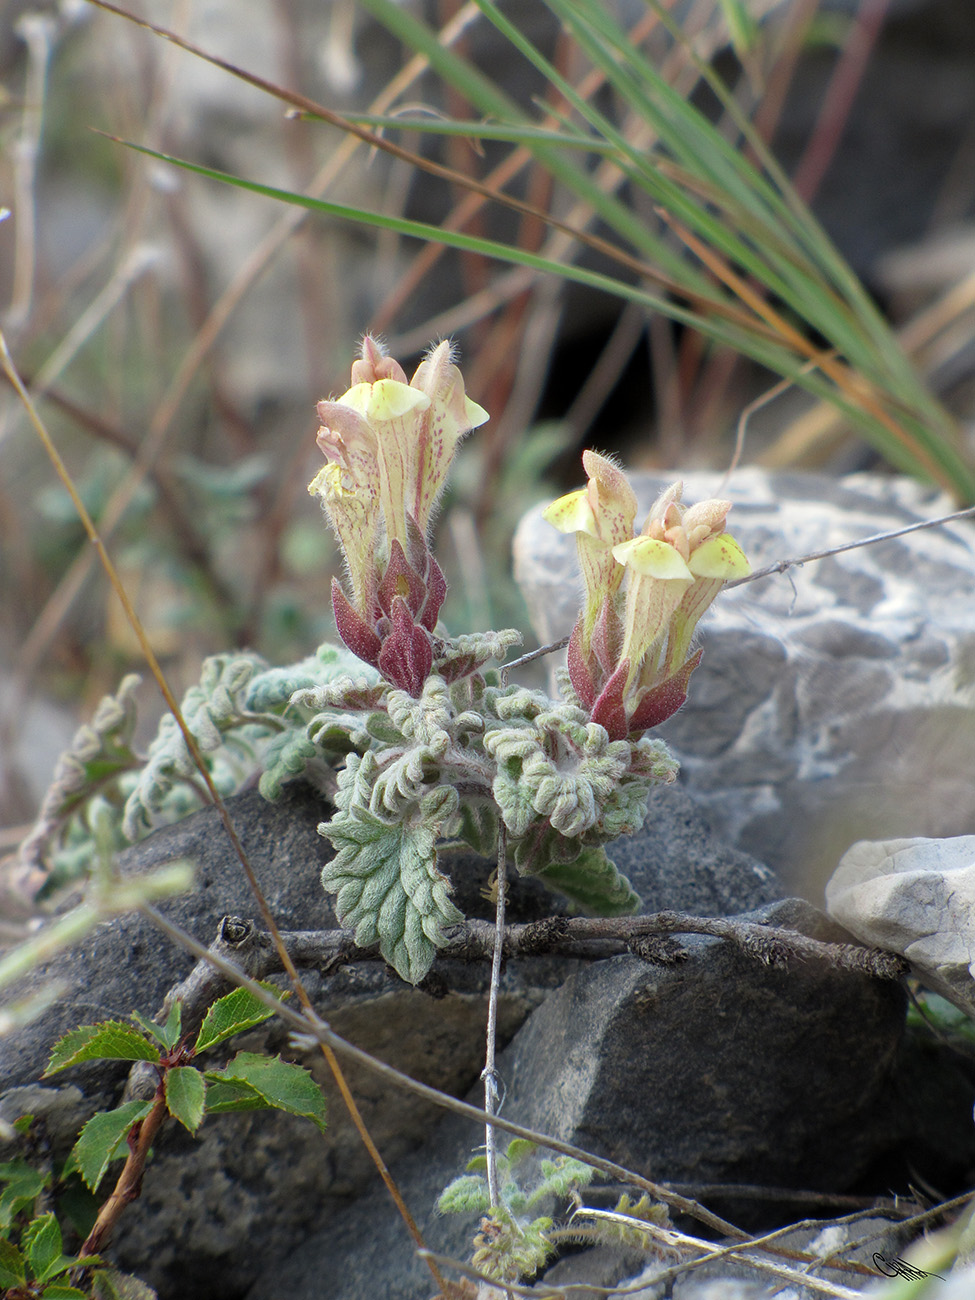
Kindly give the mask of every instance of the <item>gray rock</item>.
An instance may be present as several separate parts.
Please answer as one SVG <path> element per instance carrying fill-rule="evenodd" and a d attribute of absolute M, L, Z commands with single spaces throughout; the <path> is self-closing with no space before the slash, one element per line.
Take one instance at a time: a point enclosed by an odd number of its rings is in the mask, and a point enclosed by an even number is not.
<path fill-rule="evenodd" d="M 900 988 L 817 963 L 773 970 L 712 938 L 687 938 L 687 959 L 675 966 L 650 966 L 628 956 L 581 968 L 531 1016 L 498 1062 L 505 1085 L 504 1116 L 608 1157 L 657 1180 L 727 1181 L 837 1189 L 858 1177 L 901 1127 L 888 1086 L 903 1025 L 904 996 Z M 247 1300 L 355 1300 L 363 1294 L 381 1294 L 389 1300 L 426 1300 L 431 1283 L 382 1192 L 351 1206 L 258 1280 Z M 436 1197 L 483 1140 L 476 1127 L 448 1115 L 423 1149 L 394 1168 L 396 1179 L 432 1249 L 464 1259 L 475 1223 L 433 1213 Z M 816 937 L 838 937 L 836 928 L 806 903 L 790 900 L 749 914 L 752 919 L 793 926 Z M 594 1282 L 596 1277 L 570 1270 L 571 1278 Z"/>
<path fill-rule="evenodd" d="M 297 1118 L 272 1112 L 212 1117 L 194 1140 L 174 1125 L 162 1133 L 141 1199 L 126 1212 L 116 1247 L 119 1261 L 168 1295 L 185 1300 L 240 1295 L 263 1263 L 286 1252 L 307 1230 L 368 1183 L 373 1170 L 317 1053 L 304 1056 L 291 1050 L 284 1031 L 272 1022 L 233 1042 L 232 1049 L 279 1051 L 311 1068 L 330 1095 L 330 1121 L 324 1140 Z M 188 973 L 193 961 L 161 937 L 146 918 L 130 913 L 94 930 L 81 945 L 32 973 L 30 989 L 58 979 L 65 993 L 42 1017 L 4 1041 L 0 1078 L 0 1114 L 8 1120 L 28 1112 L 44 1116 L 54 1149 L 64 1155 L 84 1121 L 96 1110 L 117 1103 L 127 1067 L 91 1066 L 38 1083 L 55 1040 L 70 1027 L 137 1011 L 153 1016 L 172 985 Z M 417 1078 L 453 1094 L 463 1094 L 477 1078 L 483 1063 L 487 970 L 453 961 L 437 963 L 440 996 L 407 987 L 378 964 L 347 967 L 325 978 L 313 970 L 302 974 L 316 1007 L 337 1032 Z M 679 909 L 712 915 L 759 905 L 781 893 L 770 871 L 738 851 L 721 849 L 690 799 L 677 789 L 655 791 L 643 835 L 619 843 L 614 852 L 651 909 Z M 330 847 L 316 832 L 324 811 L 320 799 L 298 786 L 279 803 L 270 805 L 254 792 L 231 801 L 232 816 L 272 911 L 284 930 L 333 928 L 336 920 L 318 879 Z M 207 810 L 153 836 L 121 857 L 121 870 L 136 873 L 180 856 L 197 862 L 197 889 L 161 908 L 170 918 L 208 945 L 226 914 L 256 919 L 260 916 L 216 814 Z M 403 1155 L 424 1140 L 436 1113 L 430 1105 L 379 1087 L 374 1077 L 349 1070 L 370 1130 L 389 1161 Z M 503 1044 L 531 1012 L 576 966 L 553 957 L 510 962 L 502 979 L 499 1030 Z M 483 894 L 493 864 L 469 855 L 444 855 L 441 862 L 454 878 L 458 903 L 468 916 L 490 917 L 491 909 Z M 560 910 L 559 900 L 534 880 L 513 881 L 509 917 L 526 922 Z"/>
<path fill-rule="evenodd" d="M 825 883 L 842 853 L 857 839 L 975 833 L 975 688 L 975 525 L 965 521 L 835 556 L 721 594 L 702 629 L 703 662 L 692 678 L 687 705 L 659 730 L 681 759 L 683 784 L 704 807 L 717 833 L 770 865 L 791 890 L 820 904 Z M 945 498 L 909 480 L 855 475 L 837 481 L 820 475 L 739 469 L 725 488 L 717 474 L 686 474 L 685 498 L 689 503 L 717 493 L 735 502 L 728 524 L 756 568 L 938 516 L 953 508 Z M 541 642 L 556 640 L 571 630 L 579 591 L 573 538 L 555 532 L 535 509 L 522 520 L 515 543 L 515 571 Z M 669 477 L 635 475 L 632 480 L 643 511 Z"/>
<path fill-rule="evenodd" d="M 909 961 L 915 974 L 928 986 L 975 1017 L 975 835 L 947 839 L 902 839 L 856 843 L 843 857 L 827 886 L 827 908 L 837 921 L 863 942 L 899 953 Z"/>
<path fill-rule="evenodd" d="M 747 1183 L 835 1190 L 850 1185 L 887 1144 L 890 1120 L 884 1091 L 903 1026 L 904 1000 L 902 989 L 820 963 L 795 964 L 788 970 L 770 968 L 721 941 L 699 935 L 681 939 L 687 958 L 675 966 L 651 966 L 626 956 L 578 970 L 533 1015 L 510 1049 L 505 1074 L 510 1098 L 506 1114 L 524 1124 L 599 1153 L 658 1181 Z M 751 919 L 821 937 L 837 935 L 825 917 L 797 899 L 749 913 Z M 844 1025 L 859 1026 L 852 1039 L 841 1031 Z"/>

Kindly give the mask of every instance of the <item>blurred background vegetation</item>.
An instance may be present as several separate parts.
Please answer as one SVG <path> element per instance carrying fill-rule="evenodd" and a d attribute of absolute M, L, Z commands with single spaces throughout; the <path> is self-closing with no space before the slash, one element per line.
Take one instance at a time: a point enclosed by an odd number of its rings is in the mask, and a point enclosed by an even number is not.
<path fill-rule="evenodd" d="M 429 341 L 450 334 L 459 343 L 468 390 L 494 417 L 466 446 L 438 524 L 453 590 L 445 618 L 453 630 L 527 624 L 507 572 L 511 532 L 526 507 L 577 482 L 584 445 L 617 452 L 637 467 L 728 467 L 747 411 L 743 460 L 777 466 L 910 471 L 942 483 L 965 505 L 975 497 L 975 23 L 969 0 L 518 0 L 501 7 L 437 0 L 398 7 L 381 0 L 146 0 L 133 11 L 280 89 L 276 96 L 115 15 L 84 3 L 8 3 L 0 19 L 0 199 L 13 213 L 0 227 L 0 321 L 16 362 L 106 539 L 177 695 L 196 679 L 205 654 L 244 645 L 279 663 L 299 658 L 332 633 L 328 586 L 337 552 L 305 485 L 319 466 L 314 401 L 345 389 L 358 335 L 377 329 L 409 371 Z M 60 747 L 140 657 L 79 525 L 12 393 L 0 390 L 0 854 L 23 834 Z M 127 148 L 99 131 L 209 170 L 347 207 L 350 221 L 220 183 Z M 396 157 L 318 119 L 298 95 L 355 120 L 401 151 Z M 467 247 L 446 250 L 420 236 L 424 225 L 464 233 Z M 161 709 L 145 685 L 146 736 Z"/>

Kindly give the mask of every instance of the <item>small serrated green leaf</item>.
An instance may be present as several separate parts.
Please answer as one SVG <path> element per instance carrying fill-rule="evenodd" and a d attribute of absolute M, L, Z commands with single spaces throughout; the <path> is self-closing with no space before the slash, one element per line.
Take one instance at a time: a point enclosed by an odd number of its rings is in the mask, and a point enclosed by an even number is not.
<path fill-rule="evenodd" d="M 246 989 L 237 988 L 214 1003 L 210 1008 L 201 1026 L 194 1049 L 198 1054 L 236 1034 L 263 1022 L 276 1013 Z M 278 998 L 289 996 L 271 983 L 263 982 L 261 986 Z"/>
<path fill-rule="evenodd" d="M 175 1046 L 179 1039 L 181 1028 L 181 1021 L 182 1005 L 177 999 L 171 1007 L 165 1023 L 161 1026 L 137 1011 L 131 1014 L 131 1018 L 147 1033 L 157 1040 L 164 1049 L 168 1050 Z"/>
<path fill-rule="evenodd" d="M 261 1054 L 241 1052 L 221 1071 L 207 1072 L 207 1079 L 214 1077 L 242 1081 L 261 1095 L 271 1107 L 308 1118 L 324 1131 L 326 1106 L 323 1093 L 308 1071 L 294 1064 Z"/>
<path fill-rule="evenodd" d="M 0 1182 L 7 1183 L 0 1197 L 0 1230 L 7 1228 L 21 1211 L 31 1207 L 50 1182 L 50 1175 L 33 1168 L 24 1161 L 19 1160 L 0 1165 Z"/>
<path fill-rule="evenodd" d="M 24 1233 L 23 1240 L 26 1248 L 28 1261 L 34 1278 L 41 1282 L 48 1280 L 56 1266 L 62 1258 L 62 1236 L 60 1227 L 53 1212 L 49 1212 L 32 1221 Z"/>
<path fill-rule="evenodd" d="M 165 1088 L 166 1102 L 170 1113 L 192 1133 L 196 1132 L 204 1116 L 206 1086 L 202 1073 L 193 1066 L 183 1066 L 170 1068 L 166 1073 Z"/>
<path fill-rule="evenodd" d="M 0 1237 L 0 1286 L 7 1287 L 13 1287 L 24 1284 L 26 1280 L 26 1262 L 23 1254 L 8 1238 Z"/>
<path fill-rule="evenodd" d="M 121 1272 L 115 1269 L 105 1269 L 96 1271 L 92 1278 L 90 1295 L 92 1300 L 158 1300 L 157 1292 L 135 1276 Z"/>
<path fill-rule="evenodd" d="M 454 1179 L 441 1194 L 437 1202 L 437 1209 L 441 1214 L 454 1213 L 485 1213 L 490 1207 L 490 1198 L 485 1180 L 481 1177 L 467 1174 Z"/>
<path fill-rule="evenodd" d="M 41 1294 L 44 1300 L 88 1300 L 88 1293 L 64 1283 L 53 1283 L 44 1287 Z"/>
<path fill-rule="evenodd" d="M 82 1026 L 67 1033 L 56 1043 L 42 1078 L 85 1061 L 107 1059 L 159 1061 L 160 1052 L 143 1034 L 121 1021 L 107 1021 L 96 1025 Z"/>
<path fill-rule="evenodd" d="M 211 1114 L 271 1109 L 271 1105 L 264 1096 L 242 1080 L 228 1079 L 220 1071 L 207 1071 L 203 1073 L 207 1083 L 206 1100 L 206 1114 Z"/>
<path fill-rule="evenodd" d="M 91 1190 L 96 1190 L 113 1156 L 135 1123 L 145 1118 L 152 1108 L 152 1101 L 130 1101 L 112 1111 L 95 1114 L 84 1126 L 72 1150 L 69 1163 L 71 1169 L 76 1169 Z"/>

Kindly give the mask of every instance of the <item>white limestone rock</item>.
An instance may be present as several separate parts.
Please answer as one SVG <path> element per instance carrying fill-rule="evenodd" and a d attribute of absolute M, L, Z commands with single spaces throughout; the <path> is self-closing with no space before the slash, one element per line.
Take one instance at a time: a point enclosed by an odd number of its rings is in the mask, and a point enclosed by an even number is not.
<path fill-rule="evenodd" d="M 971 1016 L 975 1016 L 975 835 L 944 839 L 919 838 L 861 842 L 852 846 L 841 860 L 826 889 L 827 908 L 832 917 L 863 942 L 902 954 L 922 981 Z"/>
<path fill-rule="evenodd" d="M 858 839 L 975 834 L 975 543 L 975 524 L 966 520 L 827 558 L 721 594 L 702 628 L 703 663 L 691 679 L 688 703 L 659 730 L 681 760 L 683 782 L 720 834 L 771 867 L 790 890 L 820 905 L 825 883 L 843 852 Z M 946 514 L 954 507 L 946 497 L 909 479 L 861 474 L 841 478 L 747 468 L 735 472 L 726 485 L 717 473 L 684 473 L 686 502 L 718 494 L 734 502 L 727 526 L 757 568 Z M 575 542 L 543 521 L 540 506 L 524 517 L 515 540 L 515 571 L 542 644 L 569 633 L 580 601 Z M 630 476 L 643 512 L 677 474 Z"/>

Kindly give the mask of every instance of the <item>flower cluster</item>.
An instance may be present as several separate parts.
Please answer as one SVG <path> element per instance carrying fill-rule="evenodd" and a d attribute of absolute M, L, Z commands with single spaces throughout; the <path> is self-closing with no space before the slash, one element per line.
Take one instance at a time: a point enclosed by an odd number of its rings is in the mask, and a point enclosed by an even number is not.
<path fill-rule="evenodd" d="M 600 723 L 615 741 L 660 724 L 684 704 L 690 675 L 700 660 L 701 652 L 690 653 L 695 626 L 726 580 L 747 575 L 751 569 L 738 543 L 723 530 L 731 502 L 711 499 L 687 508 L 681 504 L 682 483 L 675 483 L 656 500 L 639 535 L 633 536 L 638 502 L 622 471 L 607 458 L 589 450 L 582 454 L 588 485 L 553 502 L 543 516 L 562 532 L 576 534 L 586 600 L 568 644 L 568 669 L 572 687 L 592 721 Z"/>
<path fill-rule="evenodd" d="M 464 434 L 488 420 L 488 413 L 468 398 L 448 341 L 432 349 L 409 382 L 400 364 L 384 354 L 377 342 L 367 335 L 352 370 L 352 385 L 342 397 L 317 404 L 321 424 L 316 441 L 328 460 L 308 489 L 322 501 L 345 556 L 351 596 L 333 579 L 332 598 L 338 632 L 349 649 L 395 685 L 418 697 L 434 663 L 434 631 L 446 591 L 443 573 L 429 549 L 427 536 L 433 510 L 444 486 L 453 455 Z"/>

